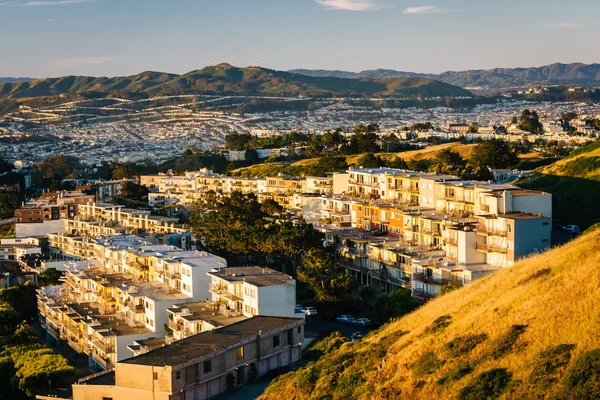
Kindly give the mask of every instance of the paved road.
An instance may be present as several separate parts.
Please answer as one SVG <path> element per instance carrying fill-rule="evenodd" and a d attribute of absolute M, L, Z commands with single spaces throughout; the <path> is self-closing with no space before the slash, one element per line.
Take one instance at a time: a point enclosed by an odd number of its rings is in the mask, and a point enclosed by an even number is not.
<path fill-rule="evenodd" d="M 339 331 L 346 336 L 349 337 L 355 332 L 359 332 L 364 335 L 369 332 L 374 328 L 370 327 L 357 327 L 350 324 L 342 324 L 335 321 L 330 321 L 316 317 L 312 317 L 308 316 L 306 320 L 305 330 L 308 332 L 318 334 L 330 332 Z"/>

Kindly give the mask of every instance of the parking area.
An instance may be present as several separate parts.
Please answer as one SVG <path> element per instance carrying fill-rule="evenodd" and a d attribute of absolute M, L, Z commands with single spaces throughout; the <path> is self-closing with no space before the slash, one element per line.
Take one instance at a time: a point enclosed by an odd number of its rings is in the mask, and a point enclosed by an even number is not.
<path fill-rule="evenodd" d="M 359 327 L 348 324 L 343 324 L 336 321 L 335 320 L 331 321 L 317 317 L 309 317 L 306 318 L 305 329 L 308 335 L 309 332 L 317 336 L 319 335 L 337 331 L 350 338 L 354 332 L 359 332 L 364 335 L 365 335 L 375 328 L 371 327 Z"/>

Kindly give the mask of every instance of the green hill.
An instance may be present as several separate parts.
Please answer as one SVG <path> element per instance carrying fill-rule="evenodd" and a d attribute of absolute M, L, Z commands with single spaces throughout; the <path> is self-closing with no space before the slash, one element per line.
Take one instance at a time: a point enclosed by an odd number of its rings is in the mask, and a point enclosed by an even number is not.
<path fill-rule="evenodd" d="M 600 141 L 573 151 L 569 156 L 544 167 L 538 169 L 532 174 L 518 180 L 516 184 L 524 188 L 546 191 L 552 193 L 553 199 L 553 217 L 562 224 L 576 224 L 584 228 L 600 221 L 600 176 Z"/>
<path fill-rule="evenodd" d="M 600 275 L 597 270 L 600 263 L 600 230 L 596 229 L 559 248 L 532 257 L 429 302 L 418 310 L 367 335 L 362 341 L 353 343 L 341 337 L 331 337 L 328 344 L 321 342 L 311 351 L 323 353 L 319 360 L 273 381 L 260 399 L 421 399 L 600 399 L 600 305 Z"/>
<path fill-rule="evenodd" d="M 144 72 L 135 76 L 109 78 L 101 77 L 69 76 L 65 77 L 40 79 L 29 81 L 0 83 L 0 99 L 23 99 L 91 92 L 108 95 L 114 94 L 117 90 L 151 95 L 199 93 L 212 94 L 279 96 L 376 96 L 380 97 L 399 96 L 420 97 L 451 96 L 469 96 L 470 92 L 448 84 L 425 78 L 350 79 L 327 77 L 313 77 L 256 67 L 239 68 L 226 64 L 220 64 L 181 75 L 177 75 L 155 72 Z"/>

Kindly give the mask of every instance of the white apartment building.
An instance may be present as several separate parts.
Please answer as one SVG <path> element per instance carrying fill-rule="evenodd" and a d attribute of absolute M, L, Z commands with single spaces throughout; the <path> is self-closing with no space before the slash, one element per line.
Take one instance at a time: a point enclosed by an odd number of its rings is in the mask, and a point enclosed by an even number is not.
<path fill-rule="evenodd" d="M 213 302 L 222 304 L 229 310 L 234 311 L 246 317 L 250 317 L 258 315 L 263 316 L 295 317 L 296 291 L 296 284 L 294 279 L 290 276 L 271 269 L 254 266 L 248 267 L 236 267 L 222 268 L 208 273 L 211 280 L 210 290 Z"/>

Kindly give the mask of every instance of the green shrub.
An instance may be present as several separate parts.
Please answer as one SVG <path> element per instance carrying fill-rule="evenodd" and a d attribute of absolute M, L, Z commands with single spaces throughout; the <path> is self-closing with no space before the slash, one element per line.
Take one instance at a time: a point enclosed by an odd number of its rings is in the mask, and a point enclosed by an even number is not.
<path fill-rule="evenodd" d="M 452 357 L 458 357 L 465 354 L 469 353 L 475 347 L 480 344 L 489 337 L 485 334 L 476 335 L 472 334 L 466 336 L 458 337 L 447 343 L 445 347 L 448 353 Z"/>
<path fill-rule="evenodd" d="M 437 318 L 433 321 L 432 325 L 426 328 L 425 333 L 435 333 L 439 332 L 451 324 L 451 317 L 452 316 L 444 315 Z"/>
<path fill-rule="evenodd" d="M 512 377 L 511 373 L 505 369 L 501 368 L 497 368 L 482 373 L 474 378 L 459 392 L 458 397 L 459 400 L 490 400 L 499 398 L 506 389 L 510 382 Z"/>
<path fill-rule="evenodd" d="M 417 376 L 421 376 L 428 375 L 434 372 L 446 362 L 440 359 L 432 352 L 426 352 L 420 356 L 418 360 L 411 366 L 411 368 Z"/>
<path fill-rule="evenodd" d="M 576 346 L 572 344 L 562 344 L 544 351 L 539 354 L 534 362 L 532 372 L 529 377 L 529 382 L 537 386 L 546 387 L 558 382 L 565 368 L 569 364 L 571 357 L 571 352 Z"/>
<path fill-rule="evenodd" d="M 437 382 L 439 384 L 444 386 L 452 383 L 459 380 L 465 376 L 473 372 L 474 368 L 470 364 L 466 363 L 461 363 L 454 368 L 446 372 Z"/>
<path fill-rule="evenodd" d="M 566 164 L 565 169 L 566 173 L 571 176 L 584 175 L 590 172 L 600 168 L 600 157 L 580 157 L 575 160 L 570 162 Z"/>
<path fill-rule="evenodd" d="M 600 398 L 600 349 L 596 349 L 584 353 L 579 356 L 568 370 L 565 377 L 562 382 L 570 391 L 572 396 L 576 392 L 580 399 L 596 399 Z"/>
<path fill-rule="evenodd" d="M 492 357 L 497 359 L 502 357 L 511 352 L 514 346 L 521 335 L 526 331 L 527 325 L 513 325 L 508 332 L 499 338 L 494 341 L 493 347 L 491 355 Z"/>

